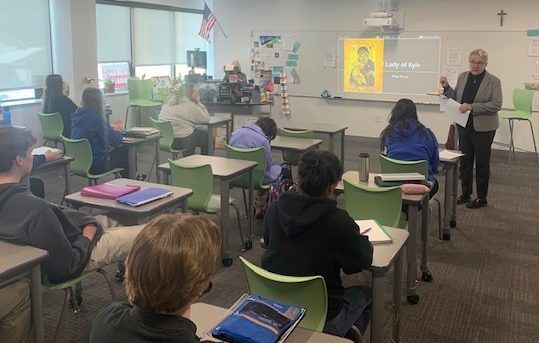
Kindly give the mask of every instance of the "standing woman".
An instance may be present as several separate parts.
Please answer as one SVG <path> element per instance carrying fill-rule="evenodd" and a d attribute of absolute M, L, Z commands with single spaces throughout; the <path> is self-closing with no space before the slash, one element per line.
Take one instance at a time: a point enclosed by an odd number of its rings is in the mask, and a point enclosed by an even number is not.
<path fill-rule="evenodd" d="M 457 200 L 457 204 L 466 204 L 467 208 L 475 209 L 487 206 L 487 199 L 490 171 L 491 146 L 495 135 L 496 130 L 499 126 L 498 112 L 502 105 L 502 92 L 500 80 L 485 70 L 488 60 L 488 54 L 483 49 L 476 49 L 469 53 L 469 61 L 470 71 L 464 72 L 459 75 L 457 83 L 454 89 L 449 85 L 446 76 L 441 76 L 440 82 L 444 89 L 444 95 L 461 103 L 460 112 L 471 111 L 465 127 L 458 125 L 459 145 L 460 150 L 465 154 L 461 159 L 460 170 L 462 181 L 462 193 Z M 474 159 L 476 167 L 476 178 L 477 198 L 472 202 L 471 198 L 473 182 L 473 171 Z"/>
<path fill-rule="evenodd" d="M 438 189 L 438 183 L 434 175 L 437 171 L 439 163 L 438 143 L 432 131 L 423 125 L 418 119 L 416 106 L 414 102 L 408 99 L 400 99 L 392 109 L 388 125 L 382 132 L 380 136 L 380 148 L 388 157 L 405 161 L 411 161 L 426 160 L 428 164 L 428 180 L 432 185 L 430 193 L 431 198 L 435 195 Z"/>
<path fill-rule="evenodd" d="M 73 101 L 68 97 L 69 93 L 69 89 L 62 79 L 61 75 L 55 74 L 51 74 L 46 77 L 46 87 L 44 92 L 43 107 L 43 113 L 49 114 L 52 113 L 59 113 L 62 118 L 64 127 L 62 135 L 67 138 L 71 138 L 71 114 L 77 110 L 77 107 Z"/>
<path fill-rule="evenodd" d="M 125 168 L 121 173 L 122 177 L 128 177 L 128 158 L 127 149 L 123 142 L 123 138 L 119 131 L 123 129 L 116 123 L 114 129 L 105 121 L 103 95 L 100 89 L 92 87 L 88 87 L 83 91 L 81 105 L 71 116 L 72 125 L 71 130 L 73 139 L 88 139 L 91 148 L 93 159 L 90 173 L 95 174 L 103 173 L 115 168 Z"/>

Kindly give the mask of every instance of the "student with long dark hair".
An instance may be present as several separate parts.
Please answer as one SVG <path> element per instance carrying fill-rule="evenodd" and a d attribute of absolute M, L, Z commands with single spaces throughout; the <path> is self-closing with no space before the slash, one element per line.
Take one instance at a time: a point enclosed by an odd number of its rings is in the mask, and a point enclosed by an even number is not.
<path fill-rule="evenodd" d="M 437 171 L 439 163 L 438 143 L 432 131 L 423 125 L 418 119 L 416 106 L 414 102 L 408 99 L 400 99 L 395 105 L 391 112 L 388 125 L 382 132 L 380 136 L 380 151 L 385 152 L 388 157 L 399 160 L 408 161 L 426 160 L 428 164 L 428 174 L 427 179 L 432 183 L 431 192 L 431 197 L 438 191 L 438 183 L 434 175 Z"/>
<path fill-rule="evenodd" d="M 47 114 L 54 113 L 59 113 L 62 118 L 64 127 L 62 133 L 64 137 L 69 138 L 71 137 L 71 114 L 77 110 L 77 107 L 73 101 L 68 97 L 70 88 L 66 87 L 64 92 L 64 87 L 65 83 L 63 81 L 61 75 L 55 74 L 51 74 L 46 77 L 46 86 L 44 92 L 42 112 Z"/>
<path fill-rule="evenodd" d="M 72 126 L 71 131 L 73 139 L 88 139 L 92 151 L 93 161 L 90 171 L 93 174 L 100 174 L 117 167 L 125 169 L 122 173 L 123 178 L 128 176 L 128 156 L 126 146 L 122 145 L 123 139 L 122 135 L 120 134 L 121 128 L 116 125 L 114 129 L 105 121 L 103 95 L 100 89 L 92 87 L 88 87 L 83 91 L 81 105 L 72 115 Z"/>

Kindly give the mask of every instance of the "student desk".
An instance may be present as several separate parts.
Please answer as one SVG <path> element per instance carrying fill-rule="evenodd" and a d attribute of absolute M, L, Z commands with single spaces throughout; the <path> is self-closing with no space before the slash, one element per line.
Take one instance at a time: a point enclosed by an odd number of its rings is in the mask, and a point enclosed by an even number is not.
<path fill-rule="evenodd" d="M 210 330 L 226 316 L 228 309 L 203 303 L 196 303 L 191 306 L 191 320 L 197 325 L 197 336 L 204 338 L 210 331 Z M 298 327 L 296 327 L 285 341 L 287 343 L 350 343 L 351 341 L 347 339 Z"/>
<path fill-rule="evenodd" d="M 200 124 L 208 127 L 208 132 L 208 155 L 214 155 L 214 139 L 212 130 L 219 127 L 224 126 L 226 127 L 226 143 L 228 143 L 230 134 L 230 124 L 232 120 L 229 115 L 218 115 L 214 116 L 211 116 L 209 122 L 206 124 Z"/>
<path fill-rule="evenodd" d="M 342 164 L 344 164 L 345 137 L 345 132 L 348 127 L 344 126 L 322 123 L 287 123 L 282 127 L 286 129 L 297 130 L 310 130 L 316 133 L 325 134 L 329 134 L 329 151 L 336 153 L 334 149 L 334 138 L 336 134 L 340 134 L 340 159 Z"/>
<path fill-rule="evenodd" d="M 421 231 L 421 259 L 420 268 L 422 272 L 422 280 L 429 281 L 433 278 L 427 266 L 427 244 L 428 230 L 429 208 L 428 204 L 429 200 L 429 194 L 417 195 L 410 195 L 402 193 L 402 198 L 403 204 L 408 205 L 408 230 L 410 237 L 407 244 L 407 299 L 411 304 L 415 304 L 419 301 L 419 297 L 416 292 L 417 264 L 416 260 L 417 242 L 417 238 Z M 353 183 L 360 184 L 373 188 L 378 188 L 374 181 L 374 176 L 379 174 L 370 173 L 368 183 L 363 182 L 359 182 L 359 175 L 358 171 L 348 171 L 343 174 L 342 178 Z M 340 182 L 336 189 L 343 191 L 343 186 Z M 421 207 L 421 225 L 420 222 L 419 207 Z"/>
<path fill-rule="evenodd" d="M 132 137 L 123 137 L 123 144 L 127 146 L 128 156 L 128 179 L 135 179 L 137 175 L 137 149 L 140 145 L 147 144 L 155 144 L 155 157 L 159 156 L 159 141 L 160 137 L 158 134 L 150 136 L 144 138 Z M 159 173 L 156 167 L 156 182 L 159 183 Z"/>
<path fill-rule="evenodd" d="M 62 156 L 61 158 L 53 161 L 46 162 L 41 165 L 37 168 L 32 170 L 30 176 L 34 176 L 43 173 L 56 169 L 62 169 L 64 173 L 64 183 L 65 187 L 64 192 L 64 198 L 70 191 L 70 178 L 69 165 L 75 158 L 68 156 Z"/>
<path fill-rule="evenodd" d="M 290 137 L 280 136 L 276 136 L 276 138 L 270 142 L 271 148 L 275 150 L 289 151 L 293 151 L 301 153 L 311 148 L 317 147 L 322 144 L 322 140 L 318 139 L 302 138 Z"/>
<path fill-rule="evenodd" d="M 444 203 L 443 240 L 450 240 L 450 228 L 455 228 L 457 224 L 456 219 L 456 203 L 458 187 L 458 163 L 461 157 L 456 157 L 452 159 L 446 159 L 440 158 L 440 162 L 444 165 L 445 172 Z M 460 153 L 460 151 L 451 151 L 453 152 Z"/>
<path fill-rule="evenodd" d="M 179 163 L 190 166 L 196 166 L 208 164 L 212 167 L 213 176 L 220 181 L 220 215 L 222 235 L 221 257 L 223 265 L 230 266 L 234 260 L 230 257 L 229 244 L 229 237 L 230 217 L 229 213 L 230 181 L 237 176 L 248 173 L 249 177 L 249 208 L 253 208 L 254 192 L 254 180 L 253 173 L 254 169 L 257 165 L 257 162 L 251 161 L 232 159 L 222 157 L 201 155 L 192 155 L 175 161 Z M 249 238 L 245 243 L 245 248 L 250 248 L 254 237 L 254 226 L 253 215 L 248 215 L 249 219 Z M 170 165 L 166 163 L 159 165 L 158 169 L 170 175 Z"/>
<path fill-rule="evenodd" d="M 231 129 L 234 130 L 234 115 L 246 115 L 259 116 L 262 111 L 262 107 L 268 106 L 269 111 L 263 113 L 271 113 L 273 102 L 248 103 L 234 102 L 203 102 L 204 105 L 210 113 L 230 113 L 232 122 Z"/>
<path fill-rule="evenodd" d="M 184 213 L 187 205 L 187 198 L 193 194 L 192 190 L 184 188 L 170 186 L 128 179 L 121 178 L 109 181 L 106 183 L 116 185 L 135 185 L 140 186 L 142 190 L 146 188 L 155 187 L 166 189 L 174 192 L 171 196 L 161 199 L 139 206 L 135 207 L 120 203 L 113 199 L 106 199 L 81 196 L 80 192 L 73 193 L 65 197 L 67 204 L 76 209 L 85 206 L 99 209 L 107 211 L 114 215 L 136 219 L 137 224 L 142 224 L 147 222 L 153 217 L 161 213 L 168 211 L 172 211 L 181 205 Z"/>
<path fill-rule="evenodd" d="M 32 323 L 34 330 L 35 343 L 40 343 L 44 341 L 43 320 L 43 311 L 41 291 L 41 271 L 40 264 L 48 258 L 48 252 L 44 250 L 29 246 L 13 244 L 0 240 L 0 287 L 1 287 L 12 281 L 21 277 L 30 271 L 31 287 L 32 311 Z"/>

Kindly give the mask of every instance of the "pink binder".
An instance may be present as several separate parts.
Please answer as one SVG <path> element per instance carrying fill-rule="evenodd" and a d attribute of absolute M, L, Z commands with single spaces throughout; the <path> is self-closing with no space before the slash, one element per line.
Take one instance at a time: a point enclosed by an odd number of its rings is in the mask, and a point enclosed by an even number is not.
<path fill-rule="evenodd" d="M 88 186 L 84 187 L 81 191 L 81 196 L 94 197 L 98 198 L 111 199 L 115 199 L 122 196 L 139 190 L 141 186 L 129 185 L 114 185 L 105 183 L 100 185 Z"/>

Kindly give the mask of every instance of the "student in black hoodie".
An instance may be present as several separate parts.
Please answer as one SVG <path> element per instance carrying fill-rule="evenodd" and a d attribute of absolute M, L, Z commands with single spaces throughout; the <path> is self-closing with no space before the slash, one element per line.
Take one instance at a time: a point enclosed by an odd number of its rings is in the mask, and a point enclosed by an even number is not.
<path fill-rule="evenodd" d="M 322 275 L 325 281 L 328 295 L 328 310 L 324 332 L 344 337 L 354 324 L 364 333 L 370 319 L 370 291 L 365 287 L 356 286 L 348 288 L 343 287 L 340 275 L 341 270 L 347 274 L 357 273 L 365 269 L 369 269 L 372 263 L 373 248 L 367 237 L 360 234 L 358 226 L 345 210 L 337 208 L 337 203 L 329 197 L 333 192 L 342 175 L 342 167 L 337 157 L 330 152 L 313 149 L 303 153 L 299 164 L 298 179 L 299 193 L 287 192 L 282 194 L 278 200 L 271 205 L 266 214 L 264 224 L 264 240 L 267 245 L 267 249 L 262 258 L 262 267 L 275 273 L 293 276 L 301 276 Z"/>
<path fill-rule="evenodd" d="M 46 86 L 44 91 L 43 106 L 43 113 L 49 114 L 50 113 L 59 113 L 62 118 L 64 127 L 63 130 L 62 135 L 67 138 L 71 138 L 71 114 L 76 111 L 77 107 L 75 103 L 68 97 L 69 93 L 69 88 L 65 86 L 65 94 L 64 91 L 64 83 L 60 74 L 51 74 L 46 77 Z"/>

